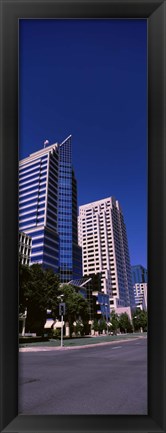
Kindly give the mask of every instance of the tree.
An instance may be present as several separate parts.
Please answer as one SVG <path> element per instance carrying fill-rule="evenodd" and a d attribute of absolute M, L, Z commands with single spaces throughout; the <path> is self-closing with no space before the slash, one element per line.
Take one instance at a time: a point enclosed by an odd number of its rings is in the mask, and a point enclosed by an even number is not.
<path fill-rule="evenodd" d="M 112 310 L 111 315 L 110 321 L 111 325 L 111 329 L 115 335 L 117 332 L 118 327 L 119 329 L 119 319 L 118 314 L 114 311 L 116 310 Z"/>
<path fill-rule="evenodd" d="M 71 337 L 74 329 L 73 324 L 75 322 L 76 322 L 81 319 L 83 323 L 84 327 L 86 325 L 89 317 L 89 309 L 87 300 L 80 294 L 76 292 L 75 288 L 71 285 L 67 284 L 64 284 L 60 286 L 59 295 L 64 294 L 63 301 L 66 305 L 65 320 L 69 322 L 70 334 Z"/>
<path fill-rule="evenodd" d="M 143 331 L 147 331 L 147 313 L 146 311 L 139 309 L 141 308 L 136 308 L 136 309 L 133 313 L 133 319 L 134 329 L 135 331 L 143 329 Z"/>
<path fill-rule="evenodd" d="M 30 267 L 26 265 L 21 265 L 23 264 L 19 263 L 19 313 L 24 313 L 27 306 L 27 302 L 26 295 L 28 290 L 29 284 L 32 278 L 31 268 Z"/>
<path fill-rule="evenodd" d="M 24 311 L 27 307 L 26 332 L 35 332 L 39 335 L 42 335 L 44 330 L 44 325 L 46 321 L 47 315 L 47 309 L 51 309 L 55 317 L 57 313 L 58 307 L 57 295 L 59 286 L 59 281 L 57 275 L 55 275 L 53 271 L 49 269 L 43 270 L 39 264 L 35 264 L 28 268 L 28 267 L 20 264 L 19 295 L 20 312 Z"/>
<path fill-rule="evenodd" d="M 119 318 L 119 326 L 121 331 L 126 333 L 128 332 L 132 332 L 133 330 L 129 317 L 127 314 L 128 313 L 122 313 Z"/>
<path fill-rule="evenodd" d="M 80 335 L 83 336 L 84 334 L 84 325 L 81 319 L 80 319 L 76 321 L 75 324 L 75 331 L 76 335 Z"/>
<path fill-rule="evenodd" d="M 55 320 L 59 315 L 59 305 L 60 301 L 58 297 L 63 293 L 64 295 L 63 301 L 66 303 L 66 311 L 65 318 L 69 323 L 71 335 L 73 328 L 73 322 L 77 321 L 81 319 L 86 330 L 87 328 L 89 316 L 88 313 L 88 301 L 80 294 L 70 285 L 64 284 L 63 286 L 59 284 L 58 276 L 50 269 L 45 270 L 38 264 L 34 264 L 29 267 L 20 264 L 20 273 L 19 290 L 20 296 L 19 303 L 20 312 L 24 312 L 27 308 L 26 332 L 35 332 L 39 335 L 42 335 L 44 331 L 44 326 L 47 316 L 47 309 L 51 310 L 52 316 Z"/>
<path fill-rule="evenodd" d="M 47 309 L 51 310 L 52 314 L 52 316 L 54 319 L 58 316 L 59 312 L 59 305 L 58 296 L 60 288 L 60 284 L 58 276 L 54 273 L 52 269 L 46 269 L 44 273 L 45 274 L 44 285 L 44 296 L 45 294 L 43 301 L 45 304 Z"/>
<path fill-rule="evenodd" d="M 102 332 L 107 330 L 107 324 L 105 320 L 104 319 L 100 319 L 99 324 L 99 333 L 103 333 Z"/>
<path fill-rule="evenodd" d="M 99 325 L 97 319 L 94 319 L 92 327 L 92 328 L 96 333 L 99 329 Z"/>

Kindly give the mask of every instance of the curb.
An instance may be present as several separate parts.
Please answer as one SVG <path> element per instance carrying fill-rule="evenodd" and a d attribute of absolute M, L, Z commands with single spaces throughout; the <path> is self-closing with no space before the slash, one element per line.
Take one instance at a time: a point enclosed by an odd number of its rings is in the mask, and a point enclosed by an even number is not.
<path fill-rule="evenodd" d="M 75 346 L 69 346 L 63 347 L 61 348 L 60 346 L 56 347 L 43 346 L 37 347 L 31 347 L 19 348 L 19 352 L 34 352 L 53 351 L 59 351 L 72 350 L 88 348 L 100 346 L 102 346 L 114 344 L 123 343 L 131 341 L 135 341 L 141 339 L 147 339 L 147 337 L 143 336 L 138 336 L 140 337 L 133 338 L 129 338 L 124 340 L 120 340 L 120 339 L 115 341 L 96 343 L 87 345 Z"/>

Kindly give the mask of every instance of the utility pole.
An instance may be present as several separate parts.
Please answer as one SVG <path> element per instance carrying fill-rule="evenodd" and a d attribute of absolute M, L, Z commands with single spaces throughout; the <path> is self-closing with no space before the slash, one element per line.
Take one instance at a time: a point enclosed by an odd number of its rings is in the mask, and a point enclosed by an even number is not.
<path fill-rule="evenodd" d="M 61 347 L 63 347 L 63 314 L 61 314 Z"/>
<path fill-rule="evenodd" d="M 61 317 L 61 347 L 63 347 L 63 317 L 65 314 L 65 304 L 63 301 L 62 303 L 64 295 L 62 295 L 64 294 L 60 295 L 61 302 L 59 304 L 59 314 Z"/>

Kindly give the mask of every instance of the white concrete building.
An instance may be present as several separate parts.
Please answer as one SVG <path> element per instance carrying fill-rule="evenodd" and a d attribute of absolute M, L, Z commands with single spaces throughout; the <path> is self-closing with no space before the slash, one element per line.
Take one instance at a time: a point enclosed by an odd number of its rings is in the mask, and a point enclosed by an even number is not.
<path fill-rule="evenodd" d="M 21 264 L 25 265 L 29 265 L 30 263 L 31 252 L 32 244 L 32 239 L 30 236 L 23 232 L 19 232 L 19 259 L 21 263 Z"/>
<path fill-rule="evenodd" d="M 132 287 L 134 288 L 134 292 L 135 300 L 136 307 L 138 307 L 146 311 L 147 311 L 147 283 L 137 283 Z"/>
<path fill-rule="evenodd" d="M 118 201 L 114 197 L 109 197 L 104 199 L 87 204 L 79 207 L 78 228 L 78 240 L 79 244 L 82 248 L 83 270 L 83 275 L 89 275 L 95 273 L 101 273 L 102 277 L 101 279 L 102 291 L 110 296 L 110 309 L 116 309 L 119 307 L 134 306 L 134 294 L 132 285 L 130 261 L 127 238 L 126 229 L 121 208 Z"/>

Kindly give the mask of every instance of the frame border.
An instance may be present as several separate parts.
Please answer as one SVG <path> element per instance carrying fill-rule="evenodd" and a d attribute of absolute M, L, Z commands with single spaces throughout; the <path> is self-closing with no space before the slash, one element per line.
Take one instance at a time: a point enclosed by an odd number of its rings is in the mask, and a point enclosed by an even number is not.
<path fill-rule="evenodd" d="M 166 218 L 165 205 L 166 188 L 165 181 L 166 159 L 165 155 L 166 91 L 166 0 L 54 0 L 1 0 L 0 8 L 1 20 L 1 75 L 0 90 L 1 116 L 0 120 L 1 140 L 0 156 L 1 166 L 1 187 L 0 242 L 0 274 L 1 278 L 0 321 L 0 355 L 1 367 L 0 374 L 1 388 L 0 401 L 1 421 L 0 430 L 6 433 L 11 432 L 76 432 L 138 432 L 166 432 L 166 393 L 165 318 L 166 314 L 165 285 L 165 222 Z M 147 18 L 148 32 L 148 142 L 149 146 L 148 191 L 148 275 L 150 295 L 148 301 L 149 305 L 148 363 L 149 412 L 147 416 L 82 415 L 56 416 L 34 416 L 18 415 L 18 278 L 18 258 L 16 252 L 18 241 L 18 136 L 18 18 Z"/>

